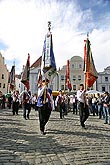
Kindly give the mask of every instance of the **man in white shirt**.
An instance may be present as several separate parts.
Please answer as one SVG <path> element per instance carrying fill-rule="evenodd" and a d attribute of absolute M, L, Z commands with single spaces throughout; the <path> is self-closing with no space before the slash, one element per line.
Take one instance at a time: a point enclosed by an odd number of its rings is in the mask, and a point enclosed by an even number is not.
<path fill-rule="evenodd" d="M 45 135 L 46 134 L 45 130 L 45 126 L 47 123 L 50 117 L 52 108 L 52 99 L 51 94 L 52 96 L 52 90 L 49 88 L 48 87 L 49 80 L 48 79 L 44 79 L 43 81 L 41 80 L 39 85 L 38 92 L 37 104 L 39 115 L 40 130 L 42 135 Z"/>
<path fill-rule="evenodd" d="M 87 119 L 89 115 L 89 111 L 88 106 L 86 101 L 86 97 L 85 93 L 84 86 L 83 84 L 80 84 L 80 88 L 77 92 L 77 97 L 79 104 L 78 106 L 79 110 L 80 119 L 80 123 L 83 129 L 84 127 L 85 129 L 85 122 Z"/>

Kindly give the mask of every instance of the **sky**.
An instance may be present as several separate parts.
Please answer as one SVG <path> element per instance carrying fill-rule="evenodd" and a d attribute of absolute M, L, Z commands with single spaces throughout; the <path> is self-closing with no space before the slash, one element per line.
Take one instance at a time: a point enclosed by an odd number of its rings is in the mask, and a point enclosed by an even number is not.
<path fill-rule="evenodd" d="M 94 62 L 97 72 L 103 71 L 106 67 L 110 66 L 110 0 L 0 0 L 0 51 L 5 59 L 5 62 L 9 71 L 15 62 L 16 72 L 18 74 L 22 72 L 22 68 L 26 63 L 29 52 L 30 56 L 30 61 L 31 65 L 42 55 L 43 45 L 45 37 L 48 31 L 48 21 L 51 21 L 51 30 L 53 37 L 53 48 L 57 69 L 60 67 L 61 69 L 67 62 L 67 60 L 77 55 L 83 58 L 84 54 L 84 41 L 87 37 L 87 33 L 89 33 L 89 39 L 91 43 L 91 48 Z"/>

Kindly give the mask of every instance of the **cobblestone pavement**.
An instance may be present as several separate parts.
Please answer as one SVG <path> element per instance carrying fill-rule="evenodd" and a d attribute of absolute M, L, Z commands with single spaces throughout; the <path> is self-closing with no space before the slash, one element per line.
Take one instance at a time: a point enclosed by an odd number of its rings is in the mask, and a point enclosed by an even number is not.
<path fill-rule="evenodd" d="M 52 112 L 50 119 L 46 127 L 47 131 L 47 135 L 41 135 L 39 131 L 38 112 L 35 112 L 32 108 L 31 114 L 29 120 L 24 120 L 22 116 L 22 110 L 19 111 L 19 115 L 12 116 L 11 110 L 8 109 L 4 110 L 0 110 L 0 165 L 40 165 L 38 164 L 47 165 L 105 165 L 110 165 L 110 125 L 105 125 L 103 120 L 98 119 L 98 116 L 90 116 L 86 123 L 87 129 L 81 129 L 79 121 L 79 115 L 73 115 L 71 111 L 64 119 L 59 119 L 59 112 Z"/>

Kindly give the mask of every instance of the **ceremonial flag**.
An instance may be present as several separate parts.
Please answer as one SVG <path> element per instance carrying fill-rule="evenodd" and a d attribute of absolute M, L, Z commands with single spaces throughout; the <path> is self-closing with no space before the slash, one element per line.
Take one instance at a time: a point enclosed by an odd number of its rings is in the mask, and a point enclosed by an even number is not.
<path fill-rule="evenodd" d="M 53 46 L 52 35 L 50 31 L 49 31 L 46 36 L 44 42 L 42 57 L 41 70 L 42 73 L 41 73 L 43 77 L 47 78 L 49 81 L 52 81 L 54 77 L 56 74 L 56 66 L 54 54 L 53 50 Z"/>
<path fill-rule="evenodd" d="M 66 84 L 69 90 L 72 90 L 72 86 L 70 80 L 70 64 L 69 60 L 67 60 L 66 71 Z"/>
<path fill-rule="evenodd" d="M 89 40 L 88 37 L 86 41 L 85 39 L 84 54 L 84 65 L 85 79 L 85 83 L 86 87 L 91 87 L 97 79 L 98 77 L 98 75 L 95 67 L 93 58 L 91 49 L 90 45 L 91 45 Z"/>
<path fill-rule="evenodd" d="M 24 69 L 21 82 L 24 84 L 28 91 L 30 88 L 29 78 L 30 72 L 30 54 L 28 52 L 28 57 L 26 65 Z"/>
<path fill-rule="evenodd" d="M 38 73 L 37 84 L 38 85 L 42 79 L 41 69 L 37 71 L 39 72 Z"/>
<path fill-rule="evenodd" d="M 9 80 L 8 81 L 10 90 L 13 91 L 15 87 L 15 65 L 13 65 L 11 69 L 11 71 L 9 75 Z"/>

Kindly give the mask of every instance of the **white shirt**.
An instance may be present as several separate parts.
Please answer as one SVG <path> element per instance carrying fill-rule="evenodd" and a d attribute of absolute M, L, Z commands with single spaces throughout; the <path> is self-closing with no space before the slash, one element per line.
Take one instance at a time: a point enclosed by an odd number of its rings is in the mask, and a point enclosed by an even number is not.
<path fill-rule="evenodd" d="M 78 90 L 77 93 L 77 97 L 78 101 L 84 103 L 85 101 L 85 91 L 83 90 L 84 91 Z"/>

